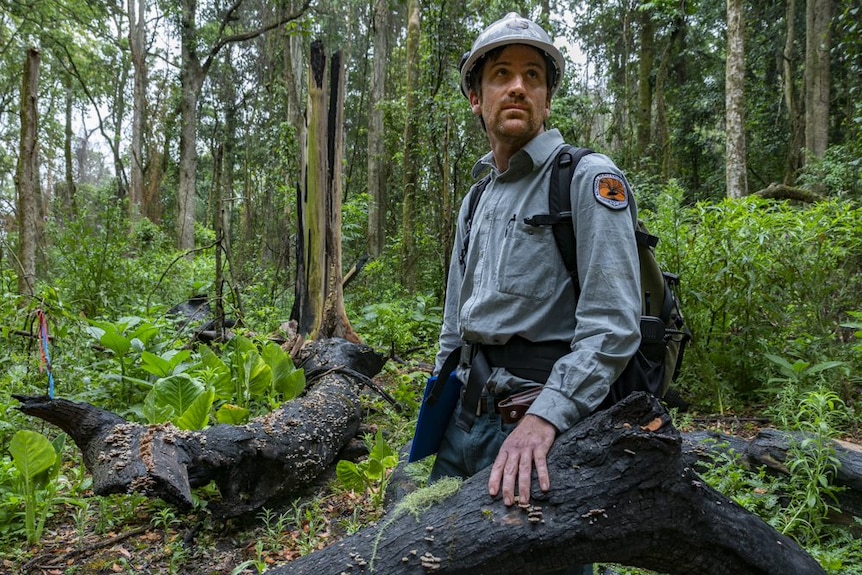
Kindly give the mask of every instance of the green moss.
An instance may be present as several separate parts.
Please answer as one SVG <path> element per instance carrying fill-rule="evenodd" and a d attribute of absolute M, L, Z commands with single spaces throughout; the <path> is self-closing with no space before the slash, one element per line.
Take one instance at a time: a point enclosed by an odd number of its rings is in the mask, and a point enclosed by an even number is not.
<path fill-rule="evenodd" d="M 418 522 L 420 514 L 457 493 L 460 489 L 462 480 L 458 478 L 444 478 L 431 485 L 408 494 L 398 503 L 390 514 L 388 519 L 382 524 L 373 544 L 372 556 L 370 563 L 370 571 L 374 572 L 374 566 L 378 545 L 384 533 L 393 522 L 406 513 L 410 513 Z"/>

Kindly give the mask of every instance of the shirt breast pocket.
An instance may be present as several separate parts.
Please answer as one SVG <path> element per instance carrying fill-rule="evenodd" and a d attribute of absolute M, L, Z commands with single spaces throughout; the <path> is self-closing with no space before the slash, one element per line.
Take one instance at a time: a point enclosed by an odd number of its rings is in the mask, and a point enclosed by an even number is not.
<path fill-rule="evenodd" d="M 531 299 L 544 300 L 551 296 L 560 280 L 559 274 L 562 263 L 557 252 L 551 226 L 530 226 L 519 221 L 510 222 L 502 244 L 497 268 L 496 287 L 499 292 Z"/>

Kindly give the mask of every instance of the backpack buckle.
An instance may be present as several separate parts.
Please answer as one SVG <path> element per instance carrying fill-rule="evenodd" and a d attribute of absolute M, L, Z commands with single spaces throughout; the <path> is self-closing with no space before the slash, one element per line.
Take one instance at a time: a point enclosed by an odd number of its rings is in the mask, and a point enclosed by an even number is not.
<path fill-rule="evenodd" d="M 554 214 L 539 214 L 528 217 L 523 220 L 525 224 L 535 227 L 547 226 L 551 226 L 567 222 L 571 223 L 572 211 L 565 211 Z"/>

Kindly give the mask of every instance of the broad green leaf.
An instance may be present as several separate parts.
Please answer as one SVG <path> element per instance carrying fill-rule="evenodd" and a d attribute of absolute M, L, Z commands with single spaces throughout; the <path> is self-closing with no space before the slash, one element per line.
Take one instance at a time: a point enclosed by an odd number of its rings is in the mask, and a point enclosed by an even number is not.
<path fill-rule="evenodd" d="M 217 399 L 226 400 L 237 399 L 234 397 L 236 391 L 232 377 L 230 368 L 207 346 L 200 346 L 200 358 L 204 367 L 209 369 L 216 376 L 214 380 L 209 382 L 214 388 Z"/>
<path fill-rule="evenodd" d="M 229 372 L 228 366 L 217 356 L 215 354 L 209 346 L 201 346 L 199 349 L 200 359 L 204 366 L 219 371 Z"/>
<path fill-rule="evenodd" d="M 132 344 L 130 340 L 119 333 L 115 331 L 109 330 L 104 333 L 99 340 L 102 345 L 112 351 L 119 356 L 124 356 L 131 348 Z"/>
<path fill-rule="evenodd" d="M 270 342 L 264 346 L 260 356 L 270 367 L 272 371 L 272 386 L 275 391 L 283 396 L 285 401 L 295 398 L 302 392 L 305 386 L 304 370 L 297 370 L 290 356 L 279 346 Z"/>
<path fill-rule="evenodd" d="M 241 425 L 248 422 L 250 411 L 245 408 L 230 404 L 224 404 L 216 411 L 216 419 L 220 424 L 237 425 Z"/>
<path fill-rule="evenodd" d="M 141 354 L 141 368 L 151 374 L 161 378 L 170 376 L 172 372 L 172 366 L 170 362 L 150 352 L 144 351 Z"/>
<path fill-rule="evenodd" d="M 306 383 L 304 369 L 299 369 L 294 371 L 274 384 L 276 392 L 282 395 L 284 401 L 288 401 L 297 397 L 302 393 L 305 388 Z"/>
<path fill-rule="evenodd" d="M 799 371 L 799 362 L 792 364 L 783 357 L 768 353 L 763 355 L 778 366 L 781 373 L 791 378 L 795 379 Z M 805 367 L 807 367 L 806 363 Z"/>
<path fill-rule="evenodd" d="M 154 386 L 152 391 L 156 404 L 162 406 L 166 405 L 172 407 L 175 414 L 183 414 L 204 391 L 203 385 L 184 374 L 179 374 L 158 381 Z"/>
<path fill-rule="evenodd" d="M 144 322 L 143 318 L 136 316 L 125 316 L 118 319 L 115 323 L 119 331 L 123 332 L 136 326 Z"/>
<path fill-rule="evenodd" d="M 13 458 L 15 465 L 22 477 L 29 481 L 39 474 L 50 468 L 54 465 L 57 455 L 54 447 L 46 437 L 39 433 L 28 430 L 18 430 L 12 438 L 9 444 L 9 450 Z"/>
<path fill-rule="evenodd" d="M 211 390 L 207 390 L 198 396 L 184 413 L 178 418 L 172 421 L 181 430 L 200 430 L 207 428 L 209 413 L 215 397 L 215 392 Z"/>
<path fill-rule="evenodd" d="M 147 395 L 143 403 L 142 415 L 148 424 L 155 424 L 167 422 L 174 418 L 176 411 L 169 405 L 163 405 L 158 403 L 156 399 L 156 394 L 152 390 Z"/>
<path fill-rule="evenodd" d="M 170 350 L 158 356 L 148 351 L 141 352 L 141 368 L 150 373 L 158 377 L 167 377 L 177 372 L 177 368 L 184 361 L 190 357 L 190 350 Z"/>
<path fill-rule="evenodd" d="M 275 343 L 270 342 L 264 345 L 260 354 L 265 363 L 270 366 L 272 371 L 273 385 L 277 387 L 280 379 L 286 377 L 295 370 L 291 357 Z"/>
<path fill-rule="evenodd" d="M 272 382 L 272 370 L 255 350 L 244 352 L 245 360 L 243 363 L 244 379 L 248 393 L 251 398 L 259 398 L 266 394 Z"/>
<path fill-rule="evenodd" d="M 191 351 L 186 349 L 181 350 L 170 350 L 160 355 L 160 357 L 170 362 L 174 370 L 191 357 Z"/>
<path fill-rule="evenodd" d="M 56 459 L 51 472 L 51 477 L 57 477 L 62 467 L 62 454 L 65 446 L 67 435 L 63 433 L 55 438 L 51 443 L 56 455 Z"/>
<path fill-rule="evenodd" d="M 828 361 L 819 363 L 812 366 L 808 369 L 808 373 L 814 374 L 831 369 L 845 365 L 845 362 L 839 361 Z"/>
<path fill-rule="evenodd" d="M 84 328 L 86 333 L 98 341 L 104 335 L 106 330 L 96 325 L 90 325 Z"/>
<path fill-rule="evenodd" d="M 369 454 L 369 458 L 382 462 L 387 457 L 394 455 L 394 452 L 390 446 L 386 443 L 380 430 L 378 430 L 375 437 L 375 441 Z"/>
<path fill-rule="evenodd" d="M 252 340 L 246 337 L 242 336 L 236 336 L 233 341 L 234 349 L 239 352 L 244 352 L 253 351 L 257 352 L 257 347 Z"/>
<path fill-rule="evenodd" d="M 367 478 L 374 482 L 380 481 L 383 477 L 386 471 L 381 461 L 373 458 L 370 458 L 363 463 L 366 463 L 365 472 Z"/>
<path fill-rule="evenodd" d="M 340 460 L 336 467 L 336 474 L 339 481 L 345 488 L 361 493 L 365 491 L 366 485 L 362 474 L 355 463 L 345 460 Z"/>
<path fill-rule="evenodd" d="M 137 339 L 145 346 L 149 343 L 152 338 L 157 335 L 159 331 L 157 327 L 147 322 L 144 322 L 130 334 L 130 339 Z"/>

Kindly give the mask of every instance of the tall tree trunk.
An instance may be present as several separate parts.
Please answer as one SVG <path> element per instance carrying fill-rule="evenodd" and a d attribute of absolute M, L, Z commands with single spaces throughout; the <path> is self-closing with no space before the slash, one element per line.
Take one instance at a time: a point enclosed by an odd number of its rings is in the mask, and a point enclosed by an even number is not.
<path fill-rule="evenodd" d="M 801 116 L 796 86 L 796 69 L 794 56 L 796 8 L 796 0 L 787 0 L 786 11 L 786 33 L 783 57 L 784 89 L 784 99 L 787 110 L 790 133 L 786 158 L 784 180 L 784 185 L 790 185 L 794 183 L 796 174 L 803 164 L 804 126 Z"/>
<path fill-rule="evenodd" d="M 727 0 L 727 23 L 728 33 L 727 40 L 726 85 L 726 170 L 727 196 L 731 198 L 740 198 L 748 195 L 747 182 L 745 129 L 744 118 L 744 55 L 744 29 L 742 0 Z"/>
<path fill-rule="evenodd" d="M 333 55 L 330 71 L 330 107 L 328 117 L 328 159 L 329 174 L 326 198 L 326 227 L 325 260 L 326 277 L 322 315 L 322 335 L 327 338 L 336 337 L 355 342 L 360 342 L 349 322 L 344 305 L 343 293 L 342 254 L 342 208 L 343 186 L 342 168 L 344 161 L 344 120 L 345 68 L 343 58 L 343 53 L 340 51 Z"/>
<path fill-rule="evenodd" d="M 194 233 L 196 198 L 196 174 L 197 160 L 196 137 L 196 111 L 198 94 L 203 81 L 203 72 L 196 49 L 197 38 L 196 21 L 196 0 L 182 0 L 181 35 L 181 64 L 180 139 L 179 178 L 177 196 L 177 245 L 180 250 L 190 250 L 194 248 Z"/>
<path fill-rule="evenodd" d="M 419 147 L 417 126 L 419 115 L 417 108 L 419 68 L 420 9 L 418 0 L 408 0 L 408 20 L 406 46 L 406 72 L 405 125 L 404 131 L 402 229 L 402 277 L 405 288 L 411 293 L 415 290 L 417 257 L 414 239 L 414 224 L 419 167 Z"/>
<path fill-rule="evenodd" d="M 222 176 L 224 172 L 224 145 L 218 145 L 215 151 L 214 164 L 214 182 L 213 186 L 214 202 L 213 226 L 216 238 L 215 261 L 215 309 L 213 329 L 216 335 L 216 341 L 224 341 L 224 320 L 225 316 L 224 309 L 224 268 L 222 256 L 226 236 L 224 211 L 225 207 L 224 196 L 224 188 L 222 182 Z"/>
<path fill-rule="evenodd" d="M 451 179 L 451 164 L 449 150 L 452 127 L 452 116 L 448 113 L 446 117 L 443 143 L 442 176 L 440 191 L 440 218 L 439 244 L 444 247 L 441 251 L 442 259 L 442 270 L 444 280 L 441 287 L 445 292 L 445 287 L 448 283 L 448 273 L 451 255 L 449 247 L 453 245 L 455 232 L 453 201 L 453 193 Z M 441 293 L 441 301 L 445 300 L 445 293 Z"/>
<path fill-rule="evenodd" d="M 637 148 L 636 153 L 637 165 L 641 167 L 648 165 L 652 155 L 650 144 L 651 140 L 653 89 L 653 84 L 651 80 L 655 53 L 655 26 L 652 16 L 652 11 L 646 8 L 647 1 L 643 0 L 639 15 L 640 23 L 640 41 L 638 71 L 638 103 L 636 125 L 636 134 Z"/>
<path fill-rule="evenodd" d="M 298 278 L 292 319 L 297 320 L 299 333 L 312 339 L 335 336 L 358 342 L 358 337 L 351 328 L 344 309 L 341 267 L 341 166 L 343 162 L 343 125 L 344 70 L 340 52 L 334 56 L 331 69 L 331 96 L 328 113 L 325 83 L 326 57 L 321 40 L 311 44 L 311 62 L 309 76 L 307 189 L 300 197 L 299 206 L 301 256 L 298 260 Z"/>
<path fill-rule="evenodd" d="M 661 180 L 668 180 L 671 176 L 674 163 L 668 124 L 665 90 L 671 70 L 675 69 L 678 74 L 682 73 L 679 68 L 685 63 L 679 59 L 680 47 L 684 45 L 687 28 L 686 19 L 684 13 L 678 13 L 674 19 L 672 30 L 662 51 L 656 76 L 654 96 L 655 108 L 655 115 L 652 140 L 653 157 L 660 161 L 661 171 Z"/>
<path fill-rule="evenodd" d="M 634 115 L 631 111 L 632 106 L 632 75 L 630 65 L 633 50 L 632 43 L 633 15 L 629 5 L 621 5 L 616 8 L 619 16 L 620 26 L 619 39 L 615 44 L 617 48 L 612 60 L 609 64 L 610 85 L 614 86 L 615 93 L 612 102 L 611 123 L 609 136 L 611 148 L 617 150 L 619 164 L 624 165 L 634 164 L 631 157 L 633 136 L 632 125 Z"/>
<path fill-rule="evenodd" d="M 162 215 L 161 204 L 161 183 L 167 168 L 167 159 L 169 158 L 170 140 L 166 130 L 163 136 L 162 149 L 158 150 L 154 146 L 150 148 L 149 159 L 145 173 L 144 195 L 142 199 L 142 212 L 152 223 L 160 224 Z"/>
<path fill-rule="evenodd" d="M 325 76 L 326 58 L 322 43 L 319 39 L 311 44 L 311 57 L 308 78 L 307 136 L 307 174 L 305 180 L 305 190 L 300 194 L 299 217 L 302 224 L 300 241 L 301 257 L 298 261 L 297 293 L 293 319 L 297 319 L 299 332 L 314 338 L 320 327 L 325 281 L 325 229 L 327 169 Z"/>
<path fill-rule="evenodd" d="M 73 168 L 74 157 L 72 144 L 74 135 L 72 124 L 73 106 L 72 78 L 70 74 L 65 74 L 63 78 L 64 83 L 65 95 L 64 148 L 64 186 L 61 198 L 61 209 L 63 217 L 74 217 L 76 210 L 75 203 L 76 189 Z"/>
<path fill-rule="evenodd" d="M 287 97 L 288 120 L 293 128 L 299 152 L 299 174 L 296 182 L 286 182 L 284 190 L 296 190 L 297 201 L 290 201 L 287 197 L 284 202 L 285 208 L 283 218 L 284 225 L 288 227 L 293 218 L 293 208 L 299 204 L 298 198 L 304 197 L 307 184 L 307 131 L 304 107 L 300 99 L 305 59 L 302 36 L 293 33 L 285 39 L 283 52 L 284 62 L 284 75 L 283 80 Z M 280 256 L 285 269 L 289 269 L 292 250 L 290 245 L 291 233 L 281 233 L 282 241 L 280 248 Z M 285 274 L 288 284 L 297 285 L 302 275 L 292 278 L 289 274 Z M 293 0 L 289 8 L 291 13 L 296 13 L 297 9 Z M 301 262 L 297 259 L 297 265 L 301 267 Z"/>
<path fill-rule="evenodd" d="M 38 241 L 39 225 L 38 148 L 38 93 L 40 54 L 36 48 L 29 48 L 25 59 L 21 89 L 20 120 L 20 147 L 15 179 L 17 192 L 18 242 L 18 259 L 20 267 L 18 275 L 18 293 L 33 296 L 36 276 L 36 252 Z"/>
<path fill-rule="evenodd" d="M 128 195 L 129 181 L 121 151 L 123 139 L 123 124 L 126 117 L 126 87 L 129 77 L 129 63 L 126 59 L 122 59 L 119 69 L 119 76 L 116 80 L 113 95 L 113 99 L 110 116 L 113 123 L 114 130 L 110 136 L 106 134 L 104 123 L 100 120 L 100 132 L 110 143 L 110 147 L 113 155 L 114 171 L 117 198 L 126 198 Z"/>
<path fill-rule="evenodd" d="M 129 24 L 130 53 L 133 66 L 133 107 L 130 172 L 130 182 L 128 198 L 128 207 L 130 220 L 134 221 L 141 215 L 144 194 L 143 159 L 142 155 L 145 112 L 146 80 L 147 76 L 145 40 L 145 0 L 138 0 L 137 7 L 134 0 L 128 0 L 127 5 Z"/>
<path fill-rule="evenodd" d="M 230 199 L 234 197 L 234 188 L 236 177 L 236 169 L 237 115 L 238 103 L 235 76 L 228 70 L 222 80 L 222 98 L 225 119 L 223 141 L 223 150 L 220 194 L 222 199 L 221 214 L 221 226 L 224 231 L 224 235 L 222 239 L 222 248 L 227 254 L 231 253 L 231 227 L 235 202 Z M 225 64 L 229 69 L 232 59 L 233 45 L 226 47 Z"/>
<path fill-rule="evenodd" d="M 829 117 L 831 84 L 830 82 L 831 22 L 833 10 L 833 0 L 808 0 L 806 14 L 805 112 L 805 148 L 816 157 L 822 157 L 829 143 Z"/>
<path fill-rule="evenodd" d="M 376 0 L 373 25 L 374 39 L 374 50 L 369 107 L 368 148 L 368 187 L 370 198 L 368 221 L 368 253 L 375 258 L 382 253 L 385 243 L 386 180 L 385 157 L 385 139 L 382 104 L 385 96 L 386 65 L 389 56 L 388 41 L 389 13 L 388 0 Z"/>

